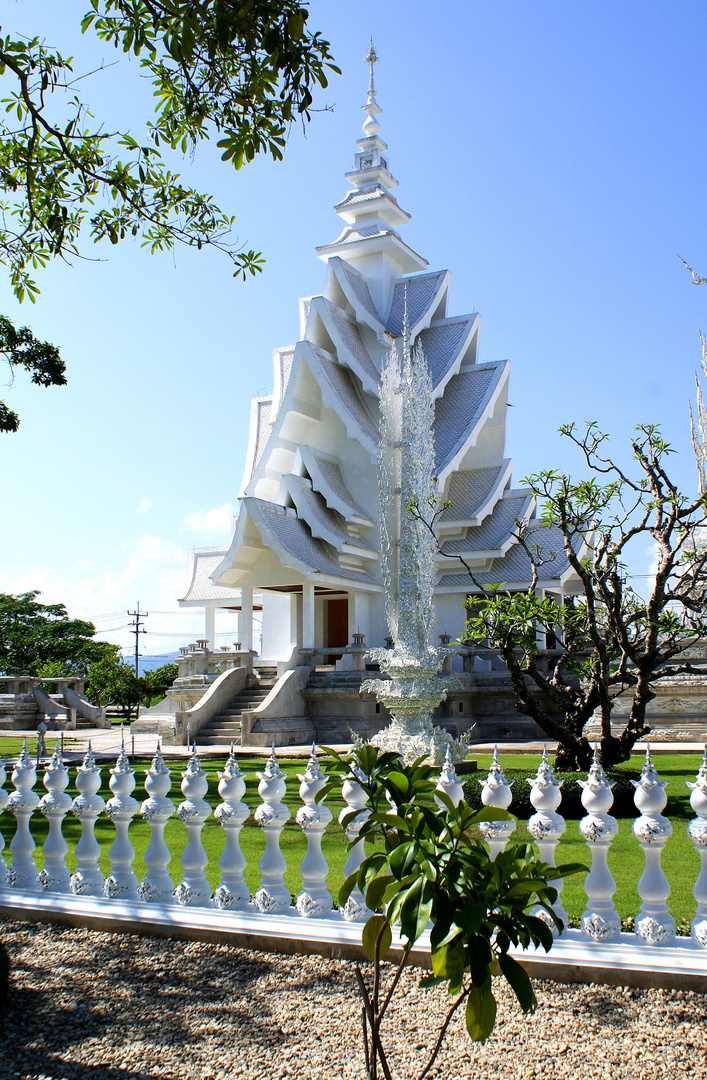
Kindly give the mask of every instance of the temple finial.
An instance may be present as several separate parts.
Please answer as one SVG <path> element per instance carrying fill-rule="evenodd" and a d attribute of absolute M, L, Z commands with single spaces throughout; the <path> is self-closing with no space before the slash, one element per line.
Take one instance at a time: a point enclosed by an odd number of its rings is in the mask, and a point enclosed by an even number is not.
<path fill-rule="evenodd" d="M 370 66 L 369 86 L 366 105 L 363 106 L 363 110 L 366 114 L 366 118 L 363 125 L 363 133 L 366 138 L 371 138 L 378 135 L 381 129 L 376 117 L 381 111 L 376 101 L 376 95 L 374 77 L 374 65 L 379 61 L 371 38 L 369 49 L 365 61 Z"/>
<path fill-rule="evenodd" d="M 375 63 L 379 62 L 377 54 L 371 36 L 370 40 L 369 47 L 365 61 L 369 66 L 370 70 L 369 81 L 369 95 L 373 95 L 375 98 L 374 67 Z"/>

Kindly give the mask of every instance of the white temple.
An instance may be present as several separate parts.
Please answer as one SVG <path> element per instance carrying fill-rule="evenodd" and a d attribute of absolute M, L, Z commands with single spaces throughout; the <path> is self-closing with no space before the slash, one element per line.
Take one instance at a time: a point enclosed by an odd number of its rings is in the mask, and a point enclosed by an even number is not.
<path fill-rule="evenodd" d="M 449 503 L 437 523 L 445 553 L 463 555 L 480 583 L 506 583 L 511 590 L 529 586 L 529 560 L 513 535 L 518 522 L 532 522 L 536 506 L 530 493 L 512 487 L 513 462 L 505 456 L 509 361 L 479 362 L 480 314 L 449 314 L 450 271 L 429 269 L 427 261 L 400 235 L 411 219 L 392 194 L 398 183 L 390 169 L 387 144 L 382 138 L 374 80 L 375 51 L 371 45 L 369 90 L 353 169 L 345 174 L 350 189 L 335 209 L 344 226 L 336 241 L 315 248 L 326 267 L 322 294 L 300 299 L 300 339 L 296 345 L 274 349 L 273 393 L 251 401 L 249 444 L 236 526 L 227 552 L 197 552 L 186 603 L 241 608 L 240 648 L 252 649 L 253 597 L 262 603 L 262 661 L 279 673 L 317 663 L 345 670 L 357 667 L 346 647 L 364 640 L 367 647 L 383 647 L 388 639 L 379 552 L 379 510 L 376 471 L 379 449 L 379 380 L 385 356 L 401 338 L 406 294 L 410 344 L 421 344 L 433 384 L 435 469 L 439 499 Z M 463 634 L 467 598 L 476 590 L 461 564 L 440 554 L 434 591 L 435 635 L 457 639 Z M 557 556 L 542 566 L 540 588 L 558 598 L 576 591 L 559 537 L 544 529 L 532 539 Z M 462 657 L 454 657 L 453 668 L 462 670 Z M 473 717 L 464 709 L 467 728 Z"/>

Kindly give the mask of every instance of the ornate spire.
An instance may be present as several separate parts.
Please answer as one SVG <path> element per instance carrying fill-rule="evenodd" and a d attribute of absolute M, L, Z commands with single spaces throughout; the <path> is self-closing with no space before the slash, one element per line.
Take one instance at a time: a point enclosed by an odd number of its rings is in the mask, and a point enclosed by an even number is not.
<path fill-rule="evenodd" d="M 363 125 L 364 137 L 369 138 L 378 135 L 381 129 L 376 117 L 382 111 L 376 101 L 376 96 L 374 76 L 374 65 L 379 62 L 377 54 L 371 38 L 368 52 L 365 61 L 369 66 L 370 70 L 367 103 L 362 110 L 368 115 Z"/>
<path fill-rule="evenodd" d="M 375 96 L 374 73 L 374 66 L 379 60 L 371 36 L 370 40 L 369 47 L 365 61 L 370 66 L 369 87 L 369 96 L 371 95 Z"/>
<path fill-rule="evenodd" d="M 394 272 L 395 276 L 425 269 L 428 262 L 406 245 L 395 230 L 409 221 L 410 215 L 401 208 L 389 191 L 399 184 L 389 170 L 387 145 L 380 135 L 381 127 L 377 118 L 382 111 L 376 100 L 374 67 L 379 60 L 372 39 L 364 62 L 370 66 L 369 83 L 366 104 L 362 107 L 365 117 L 363 124 L 363 137 L 358 139 L 353 169 L 344 175 L 353 188 L 334 208 L 347 226 L 335 243 L 317 247 L 317 254 L 326 261 L 333 256 L 340 256 L 356 265 L 357 258 L 366 258 L 366 270 L 370 273 L 370 256 L 379 256 L 386 268 L 386 273 Z M 387 296 L 387 286 L 382 289 L 384 303 Z"/>

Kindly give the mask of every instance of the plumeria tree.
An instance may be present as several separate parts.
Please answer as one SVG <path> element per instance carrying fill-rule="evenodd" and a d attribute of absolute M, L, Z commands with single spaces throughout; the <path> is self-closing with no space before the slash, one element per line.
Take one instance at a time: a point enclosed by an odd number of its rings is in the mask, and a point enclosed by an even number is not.
<path fill-rule="evenodd" d="M 558 740 L 557 767 L 564 770 L 589 769 L 593 750 L 584 728 L 597 715 L 600 723 L 600 758 L 605 768 L 628 759 L 636 742 L 651 734 L 646 712 L 658 680 L 696 671 L 685 653 L 707 635 L 706 603 L 707 569 L 707 494 L 690 497 L 679 490 L 667 471 L 671 448 L 655 425 L 640 425 L 631 443 L 634 468 L 626 469 L 607 454 L 607 437 L 593 422 L 580 432 L 572 423 L 559 430 L 580 453 L 589 475 L 580 481 L 557 469 L 536 474 L 523 481 L 540 501 L 541 525 L 531 527 L 527 521 L 516 521 L 515 538 L 528 555 L 531 581 L 525 590 L 511 593 L 503 585 L 489 586 L 479 581 L 472 567 L 462 559 L 474 591 L 464 638 L 498 650 L 508 669 L 519 711 L 531 717 L 550 738 Z M 577 594 L 559 606 L 551 597 L 538 595 L 542 566 L 554 560 L 561 548 L 578 584 Z M 642 595 L 632 586 L 626 563 L 632 546 L 644 551 L 648 541 L 655 551 L 655 571 Z M 628 702 L 628 713 L 616 733 L 616 700 Z M 414 504 L 410 510 L 425 519 L 433 532 L 439 507 L 430 515 Z M 550 634 L 556 647 L 546 651 L 539 642 Z"/>

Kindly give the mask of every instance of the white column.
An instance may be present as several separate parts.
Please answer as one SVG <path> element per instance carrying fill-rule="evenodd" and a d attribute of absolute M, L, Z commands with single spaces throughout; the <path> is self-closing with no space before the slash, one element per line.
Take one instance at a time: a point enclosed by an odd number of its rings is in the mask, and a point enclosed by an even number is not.
<path fill-rule="evenodd" d="M 7 885 L 28 892 L 37 891 L 37 871 L 33 856 L 35 845 L 30 828 L 30 819 L 39 802 L 39 796 L 32 790 L 37 779 L 35 766 L 27 750 L 27 743 L 25 738 L 23 749 L 12 773 L 12 781 L 16 790 L 10 794 L 7 804 L 7 809 L 16 819 L 16 831 L 10 846 L 12 854 L 12 863 L 7 875 Z"/>
<path fill-rule="evenodd" d="M 544 650 L 546 647 L 546 630 L 538 624 L 536 627 L 536 642 L 539 649 Z M 535 596 L 538 601 L 542 602 L 545 597 L 545 590 L 541 588 L 535 589 Z"/>
<path fill-rule="evenodd" d="M 9 794 L 3 788 L 6 778 L 6 768 L 5 763 L 0 757 L 0 815 L 8 800 Z M 2 851 L 5 845 L 4 838 L 0 832 L 0 887 L 6 885 L 7 873 L 7 865 L 2 855 Z"/>
<path fill-rule="evenodd" d="M 500 809 L 507 810 L 512 801 L 511 783 L 507 781 L 499 761 L 497 747 L 495 747 L 492 763 L 486 780 L 483 784 L 481 798 L 484 806 Z M 516 820 L 483 822 L 479 823 L 479 829 L 488 844 L 491 859 L 495 859 L 498 854 L 504 850 L 509 838 L 516 827 Z"/>
<path fill-rule="evenodd" d="M 214 651 L 216 646 L 215 627 L 215 619 L 216 611 L 215 607 L 205 607 L 205 618 L 204 637 L 208 643 L 209 650 Z"/>
<path fill-rule="evenodd" d="M 700 859 L 700 871 L 692 893 L 697 904 L 695 916 L 691 923 L 691 937 L 707 949 L 707 745 L 706 743 L 702 765 L 697 775 L 695 783 L 687 782 L 687 786 L 691 789 L 690 805 L 697 816 L 688 823 L 687 830 L 688 835 L 695 845 Z"/>
<path fill-rule="evenodd" d="M 178 903 L 184 906 L 206 907 L 211 903 L 211 889 L 205 873 L 208 857 L 201 840 L 201 835 L 206 818 L 210 816 L 212 810 L 204 797 L 208 791 L 208 777 L 201 765 L 194 742 L 193 752 L 187 767 L 182 776 L 181 789 L 186 799 L 177 808 L 177 815 L 186 828 L 188 836 L 187 844 L 182 856 L 183 879 L 177 887 L 175 897 Z"/>
<path fill-rule="evenodd" d="M 307 649 L 312 649 L 316 647 L 315 630 L 315 588 L 313 582 L 304 582 L 303 587 L 302 633 L 302 648 Z"/>
<path fill-rule="evenodd" d="M 579 821 L 579 830 L 586 841 L 591 853 L 591 868 L 584 884 L 587 903 L 581 922 L 581 928 L 591 940 L 603 944 L 617 939 L 621 930 L 621 922 L 613 904 L 613 897 L 616 890 L 616 884 L 608 868 L 607 857 L 610 845 L 618 833 L 618 825 L 615 818 L 607 813 L 613 804 L 612 784 L 608 783 L 598 758 L 598 742 L 595 746 L 594 759 L 586 781 L 578 781 L 583 790 L 581 800 L 588 814 Z"/>
<path fill-rule="evenodd" d="M 214 817 L 224 831 L 226 842 L 219 864 L 222 874 L 221 881 L 214 895 L 214 905 L 220 909 L 244 910 L 248 908 L 250 894 L 243 875 L 246 865 L 246 859 L 240 847 L 239 838 L 242 825 L 249 815 L 249 808 L 242 800 L 246 787 L 246 782 L 234 755 L 233 745 L 223 773 L 219 773 L 218 791 L 224 801 L 217 807 Z"/>
<path fill-rule="evenodd" d="M 241 612 L 239 624 L 241 647 L 244 650 L 252 650 L 253 646 L 253 591 L 252 587 L 241 587 Z"/>
<path fill-rule="evenodd" d="M 436 790 L 442 792 L 449 797 L 456 808 L 462 800 L 464 795 L 463 786 L 459 781 L 452 761 L 450 749 L 448 744 L 446 751 L 445 759 L 440 772 L 440 776 L 436 785 Z M 438 797 L 434 795 L 435 801 L 440 809 L 446 813 L 447 809 Z"/>
<path fill-rule="evenodd" d="M 108 853 L 111 861 L 110 873 L 104 883 L 103 894 L 107 899 L 129 900 L 137 900 L 139 883 L 132 867 L 135 853 L 129 838 L 129 825 L 139 809 L 139 803 L 131 794 L 136 784 L 135 776 L 124 748 L 124 739 L 121 733 L 121 750 L 114 768 L 110 770 L 111 776 L 109 783 L 113 796 L 106 804 L 106 813 L 115 827 L 115 839 Z"/>
<path fill-rule="evenodd" d="M 302 917 L 325 917 L 333 910 L 333 900 L 325 885 L 329 867 L 321 849 L 323 834 L 332 817 L 331 811 L 321 803 L 315 801 L 318 794 L 327 782 L 318 763 L 316 747 L 313 743 L 312 751 L 305 773 L 297 775 L 301 782 L 299 792 L 304 805 L 297 812 L 296 821 L 304 831 L 307 841 L 307 851 L 301 865 L 302 888 L 296 900 L 297 910 Z"/>
<path fill-rule="evenodd" d="M 670 891 L 670 886 L 660 864 L 662 851 L 667 840 L 672 835 L 672 826 L 669 820 L 661 814 L 667 803 L 666 787 L 668 782 L 661 781 L 653 764 L 648 745 L 640 781 L 632 781 L 635 788 L 634 803 L 640 814 L 633 824 L 632 829 L 634 836 L 638 839 L 645 857 L 645 868 L 636 888 L 641 900 L 641 907 L 635 921 L 635 932 L 640 939 L 650 945 L 672 945 L 675 937 L 675 922 L 668 910 L 667 901 Z"/>
<path fill-rule="evenodd" d="M 279 769 L 274 744 L 264 772 L 256 774 L 260 781 L 258 790 L 262 803 L 255 812 L 255 821 L 265 831 L 266 847 L 259 864 L 261 883 L 254 899 L 255 907 L 263 914 L 278 914 L 290 908 L 290 893 L 284 879 L 287 863 L 280 849 L 280 837 L 284 826 L 291 816 L 290 811 L 282 800 L 286 792 L 286 775 Z"/>
<path fill-rule="evenodd" d="M 174 895 L 174 887 L 169 872 L 171 854 L 164 839 L 164 831 L 168 819 L 175 811 L 174 803 L 167 797 L 171 787 L 171 774 L 165 763 L 158 743 L 154 758 L 145 778 L 145 787 L 148 797 L 141 805 L 140 812 L 143 820 L 149 823 L 151 838 L 144 856 L 146 874 L 138 889 L 138 896 L 141 901 L 163 904 L 172 902 Z"/>
<path fill-rule="evenodd" d="M 89 741 L 88 749 L 82 764 L 77 770 L 76 785 L 79 795 L 73 800 L 72 813 L 81 822 L 81 836 L 75 848 L 77 868 L 71 879 L 71 892 L 77 895 L 102 896 L 104 879 L 98 863 L 101 852 L 100 846 L 95 836 L 96 819 L 105 807 L 105 801 L 97 794 L 101 786 L 101 772 L 94 759 Z"/>
<path fill-rule="evenodd" d="M 539 857 L 551 866 L 555 866 L 555 851 L 560 838 L 566 830 L 566 822 L 557 811 L 562 799 L 561 787 L 563 783 L 556 780 L 547 755 L 547 746 L 545 746 L 541 763 L 537 771 L 536 777 L 528 781 L 531 786 L 530 800 L 536 811 L 529 819 L 527 828 L 537 845 Z M 567 926 L 568 916 L 560 901 L 560 894 L 564 884 L 562 879 L 557 879 L 552 883 L 558 894 L 558 898 L 552 906 L 557 917 Z M 539 907 L 532 909 L 531 914 L 548 921 L 547 911 Z M 555 924 L 549 921 L 553 934 L 558 933 Z"/>
<path fill-rule="evenodd" d="M 348 610 L 349 630 L 348 639 L 349 645 L 353 640 L 353 633 L 360 633 L 364 635 L 367 644 L 371 644 L 368 640 L 369 632 L 369 594 L 359 590 L 351 590 L 348 594 Z"/>
<path fill-rule="evenodd" d="M 62 759 L 57 738 L 57 745 L 49 765 L 45 770 L 44 783 L 47 793 L 40 801 L 39 810 L 48 819 L 49 831 L 43 846 L 44 866 L 36 878 L 40 889 L 55 892 L 70 892 L 70 875 L 66 863 L 68 846 L 62 834 L 62 823 L 72 804 L 72 800 L 65 790 L 69 781 L 68 770 Z"/>
<path fill-rule="evenodd" d="M 344 827 L 349 844 L 349 853 L 342 872 L 345 880 L 357 870 L 365 857 L 364 841 L 358 839 L 360 831 L 371 812 L 367 807 L 367 795 L 357 780 L 366 780 L 365 776 L 357 766 L 352 765 L 350 775 L 345 778 L 342 787 L 342 797 L 346 805 L 339 814 L 339 822 L 353 811 L 361 811 Z M 372 913 L 367 907 L 362 893 L 356 885 L 343 908 L 339 908 L 340 913 L 347 922 L 366 922 Z"/>

